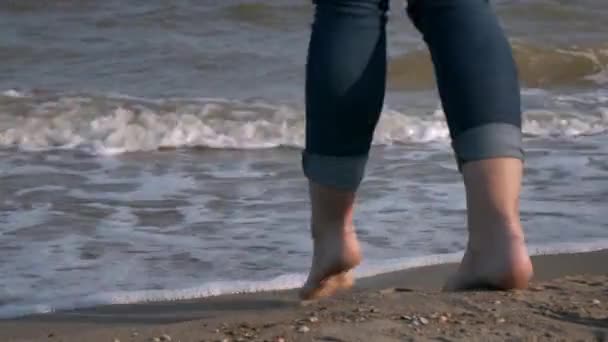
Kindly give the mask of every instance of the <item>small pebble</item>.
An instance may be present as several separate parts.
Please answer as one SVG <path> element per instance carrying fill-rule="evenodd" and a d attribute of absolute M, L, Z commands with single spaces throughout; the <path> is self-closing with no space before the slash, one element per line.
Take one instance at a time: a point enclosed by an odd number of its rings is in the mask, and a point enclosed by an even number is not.
<path fill-rule="evenodd" d="M 599 305 L 601 304 L 600 300 L 596 299 L 593 299 L 592 302 L 593 305 Z"/>
<path fill-rule="evenodd" d="M 427 319 L 424 317 L 420 317 L 419 319 L 420 323 L 424 324 L 422 325 L 427 325 L 429 323 L 428 319 Z"/>
<path fill-rule="evenodd" d="M 310 328 L 306 326 L 303 325 L 298 328 L 298 332 L 301 333 L 306 333 L 310 331 Z"/>
<path fill-rule="evenodd" d="M 312 323 L 318 322 L 319 321 L 318 317 L 314 316 L 310 316 L 308 320 Z"/>
<path fill-rule="evenodd" d="M 307 307 L 315 304 L 316 302 L 313 300 L 302 300 L 304 301 L 300 301 L 300 306 L 305 307 Z"/>
<path fill-rule="evenodd" d="M 439 320 L 444 323 L 447 322 L 448 318 L 445 316 L 441 316 L 440 315 Z"/>
<path fill-rule="evenodd" d="M 120 339 L 115 338 L 113 341 L 114 342 L 121 342 Z"/>
<path fill-rule="evenodd" d="M 395 288 L 386 288 L 388 289 L 383 289 L 378 292 L 382 295 L 391 294 L 395 292 L 396 292 Z"/>
<path fill-rule="evenodd" d="M 172 341 L 172 340 L 171 336 L 167 334 L 164 334 L 160 336 L 160 340 L 164 342 L 168 342 Z"/>
<path fill-rule="evenodd" d="M 133 337 L 137 337 L 139 334 L 139 333 L 135 331 L 136 332 L 132 332 L 131 336 Z"/>
<path fill-rule="evenodd" d="M 403 315 L 399 317 L 401 318 L 399 319 L 404 320 L 411 321 L 412 319 L 413 318 L 407 315 Z"/>
<path fill-rule="evenodd" d="M 150 340 L 153 342 L 161 342 L 160 338 L 156 337 L 154 337 Z"/>
<path fill-rule="evenodd" d="M 276 342 L 285 342 L 285 339 L 281 337 L 278 337 L 276 340 Z"/>
<path fill-rule="evenodd" d="M 503 318 L 499 318 L 497 321 L 497 323 L 501 324 L 506 322 L 507 321 Z"/>
<path fill-rule="evenodd" d="M 372 308 L 371 307 L 370 312 L 375 313 L 379 313 L 380 311 L 380 310 L 376 308 Z"/>
<path fill-rule="evenodd" d="M 496 305 L 499 305 L 503 303 L 499 300 L 497 300 L 493 303 Z"/>

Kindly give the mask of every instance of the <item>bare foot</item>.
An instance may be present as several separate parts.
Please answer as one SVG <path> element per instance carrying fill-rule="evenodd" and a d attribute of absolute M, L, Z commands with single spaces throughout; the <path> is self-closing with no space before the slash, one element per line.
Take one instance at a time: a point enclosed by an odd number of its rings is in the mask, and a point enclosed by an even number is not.
<path fill-rule="evenodd" d="M 361 254 L 359 244 L 355 232 L 351 230 L 349 231 L 336 234 L 324 234 L 324 236 L 315 238 L 314 243 L 314 250 L 312 264 L 308 279 L 300 291 L 300 298 L 306 300 L 316 299 L 333 295 L 338 291 L 351 288 L 354 283 L 354 279 L 351 270 L 361 262 Z"/>
<path fill-rule="evenodd" d="M 504 237 L 492 239 L 479 246 L 469 246 L 457 271 L 448 281 L 444 287 L 444 291 L 459 291 L 481 289 L 501 290 L 520 289 L 527 288 L 533 273 L 533 268 L 523 237 Z"/>

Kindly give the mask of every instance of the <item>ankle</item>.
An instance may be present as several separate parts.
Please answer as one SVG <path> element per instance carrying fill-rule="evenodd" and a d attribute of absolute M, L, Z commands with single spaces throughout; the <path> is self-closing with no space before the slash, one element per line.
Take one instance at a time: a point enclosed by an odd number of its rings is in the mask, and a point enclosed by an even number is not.
<path fill-rule="evenodd" d="M 354 205 L 356 196 L 356 192 L 343 191 L 310 182 L 310 188 L 311 210 L 312 215 L 311 220 L 311 229 L 313 238 L 328 236 L 337 237 L 353 231 L 353 221 Z"/>
<path fill-rule="evenodd" d="M 495 248 L 496 245 L 509 245 L 513 246 L 518 245 L 525 244 L 525 235 L 519 221 L 513 222 L 502 222 L 486 225 L 471 225 L 470 228 L 468 248 L 473 251 L 481 251 Z"/>
<path fill-rule="evenodd" d="M 354 226 L 351 222 L 335 221 L 337 220 L 329 221 L 324 221 L 314 220 L 311 225 L 312 239 L 323 239 L 327 238 L 336 239 L 345 239 L 349 238 L 356 237 L 356 232 Z"/>

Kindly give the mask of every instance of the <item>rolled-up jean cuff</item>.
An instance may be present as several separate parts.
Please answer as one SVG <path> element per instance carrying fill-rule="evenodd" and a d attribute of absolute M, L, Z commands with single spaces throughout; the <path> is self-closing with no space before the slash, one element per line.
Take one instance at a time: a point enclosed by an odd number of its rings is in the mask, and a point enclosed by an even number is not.
<path fill-rule="evenodd" d="M 490 123 L 467 130 L 455 137 L 452 144 L 459 164 L 459 169 L 465 162 L 502 157 L 510 157 L 523 160 L 524 158 L 521 129 L 515 125 L 504 123 Z"/>
<path fill-rule="evenodd" d="M 366 164 L 368 159 L 368 155 L 354 156 L 328 156 L 309 153 L 305 151 L 302 154 L 302 165 L 305 176 L 311 181 L 318 184 L 335 188 L 347 191 L 356 191 L 358 188 L 364 176 Z"/>

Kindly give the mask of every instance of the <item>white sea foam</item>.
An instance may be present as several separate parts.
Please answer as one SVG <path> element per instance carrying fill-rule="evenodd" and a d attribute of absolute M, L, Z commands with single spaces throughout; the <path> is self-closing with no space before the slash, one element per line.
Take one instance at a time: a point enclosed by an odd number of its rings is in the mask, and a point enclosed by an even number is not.
<path fill-rule="evenodd" d="M 16 147 L 24 150 L 67 149 L 82 149 L 101 154 L 111 154 L 172 148 L 202 147 L 206 148 L 261 149 L 283 146 L 302 147 L 304 143 L 305 125 L 303 112 L 286 106 L 257 102 L 246 103 L 219 99 L 187 99 L 149 100 L 124 96 L 99 98 L 76 96 L 37 101 L 28 98 L 20 99 L 21 93 L 5 92 L 14 101 L 0 102 L 0 147 Z M 410 143 L 447 142 L 449 134 L 441 109 L 432 114 L 400 112 L 385 107 L 375 135 L 374 145 L 388 145 L 398 143 Z M 601 133 L 608 130 L 608 119 L 596 111 L 582 113 L 570 108 L 563 110 L 528 110 L 524 115 L 524 133 L 534 136 L 569 137 Z M 602 99 L 597 95 L 588 97 L 580 96 L 562 97 L 557 100 L 574 102 L 581 101 L 598 103 Z M 13 113 L 15 100 L 29 108 L 29 112 Z"/>
<path fill-rule="evenodd" d="M 267 281 L 249 281 L 245 280 L 229 281 L 217 281 L 193 287 L 173 289 L 130 291 L 116 291 L 96 293 L 80 297 L 67 294 L 58 298 L 51 293 L 37 295 L 38 303 L 23 302 L 18 304 L 11 304 L 0 306 L 0 318 L 10 318 L 33 314 L 42 314 L 62 310 L 68 310 L 103 305 L 144 303 L 149 302 L 188 300 L 228 294 L 245 293 L 292 289 L 300 287 L 305 281 L 305 274 L 286 274 Z M 367 277 L 389 272 L 409 269 L 417 267 L 456 262 L 462 257 L 462 252 L 439 255 L 373 261 L 364 263 L 356 272 L 356 277 Z M 576 243 L 564 243 L 530 246 L 530 251 L 532 255 L 567 254 L 598 251 L 608 248 L 608 240 L 599 240 L 594 242 Z"/>
<path fill-rule="evenodd" d="M 1 93 L 0 94 L 3 96 L 11 98 L 22 98 L 27 96 L 27 94 L 23 92 L 12 89 L 10 89 L 5 91 L 4 91 Z"/>

